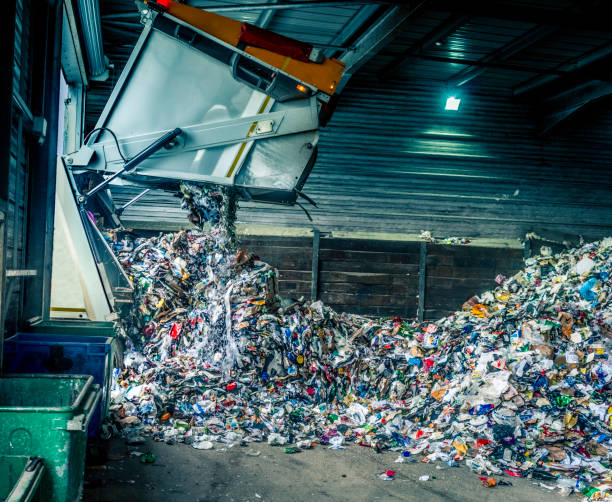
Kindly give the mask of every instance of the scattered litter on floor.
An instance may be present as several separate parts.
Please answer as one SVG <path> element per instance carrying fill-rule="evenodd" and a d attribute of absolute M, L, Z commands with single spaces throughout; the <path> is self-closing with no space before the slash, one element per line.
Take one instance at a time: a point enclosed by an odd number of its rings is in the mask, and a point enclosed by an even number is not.
<path fill-rule="evenodd" d="M 439 321 L 420 324 L 397 318 L 373 320 L 361 316 L 337 313 L 320 302 L 283 304 L 277 295 L 275 270 L 245 251 L 236 252 L 222 224 L 209 231 L 193 230 L 132 241 L 115 233 L 108 237 L 136 287 L 134 310 L 123 322 L 128 341 L 124 370 L 115 370 L 112 411 L 131 445 L 145 434 L 167 442 L 181 441 L 197 447 L 217 442 L 226 447 L 260 441 L 290 447 L 314 442 L 339 450 L 348 441 L 378 450 L 393 449 L 401 454 L 397 461 L 417 456 L 423 462 L 464 463 L 482 477 L 529 477 L 557 487 L 563 495 L 574 491 L 592 499 L 603 498 L 612 489 L 611 452 L 612 403 L 610 399 L 612 326 L 611 291 L 612 238 L 592 243 L 558 254 L 528 258 L 522 271 L 511 277 L 497 276 L 497 288 L 467 300 L 460 311 Z M 217 197 L 205 216 L 227 214 L 228 197 Z"/>
<path fill-rule="evenodd" d="M 404 451 L 399 455 L 395 461 L 397 463 L 410 463 L 415 461 L 415 458 L 411 456 L 410 452 L 406 451 Z"/>
<path fill-rule="evenodd" d="M 386 481 L 390 481 L 394 480 L 395 476 L 395 471 L 393 470 L 387 470 L 379 474 L 379 478 Z"/>
<path fill-rule="evenodd" d="M 495 486 L 497 484 L 494 478 L 488 477 L 490 478 L 484 477 L 479 477 L 479 479 L 482 483 L 483 487 L 487 488 L 491 488 Z"/>
<path fill-rule="evenodd" d="M 155 462 L 156 458 L 155 454 L 151 452 L 147 452 L 141 455 L 140 456 L 140 462 L 146 464 L 151 464 Z"/>
<path fill-rule="evenodd" d="M 214 448 L 214 444 L 210 441 L 196 441 L 198 442 L 193 442 L 191 446 L 196 449 L 201 449 L 205 450 L 212 449 Z"/>

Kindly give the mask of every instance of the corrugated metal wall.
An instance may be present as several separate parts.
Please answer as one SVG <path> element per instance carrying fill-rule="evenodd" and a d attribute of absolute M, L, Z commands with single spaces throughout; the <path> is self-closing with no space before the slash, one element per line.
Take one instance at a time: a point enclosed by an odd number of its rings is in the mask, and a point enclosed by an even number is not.
<path fill-rule="evenodd" d="M 330 123 L 322 132 L 318 160 L 303 191 L 318 201 L 319 208 L 308 208 L 315 222 L 310 223 L 300 208 L 242 203 L 239 218 L 243 224 L 279 227 L 317 227 L 323 230 L 414 234 L 427 229 L 437 237 L 453 235 L 472 237 L 521 238 L 528 232 L 551 235 L 583 235 L 587 240 L 612 233 L 612 169 L 610 165 L 612 150 L 612 106 L 603 102 L 573 118 L 546 137 L 538 137 L 535 124 L 527 107 L 505 95 L 487 90 L 464 90 L 459 112 L 444 111 L 445 89 L 438 84 L 409 81 L 380 82 L 375 76 L 365 74 L 350 82 Z M 124 217 L 126 224 L 142 228 L 154 222 L 157 229 L 175 227 L 186 222 L 176 197 L 160 192 L 150 194 L 126 211 Z M 120 204 L 139 192 L 133 189 L 112 189 Z"/>
<path fill-rule="evenodd" d="M 465 89 L 459 113 L 444 111 L 445 90 L 440 85 L 410 81 L 380 82 L 374 75 L 357 76 L 345 90 L 335 115 L 321 136 L 318 161 L 303 191 L 320 203 L 320 208 L 311 211 L 316 226 L 324 230 L 353 230 L 377 232 L 417 233 L 421 230 L 431 230 L 436 236 L 455 235 L 478 237 L 522 237 L 525 233 L 550 231 L 596 238 L 612 231 L 612 170 L 609 163 L 612 150 L 612 110 L 609 105 L 586 115 L 586 120 L 573 119 L 555 134 L 539 139 L 527 108 L 503 95 L 471 93 Z M 311 226 L 299 208 L 275 208 L 243 203 L 240 218 L 243 222 L 270 225 Z"/>

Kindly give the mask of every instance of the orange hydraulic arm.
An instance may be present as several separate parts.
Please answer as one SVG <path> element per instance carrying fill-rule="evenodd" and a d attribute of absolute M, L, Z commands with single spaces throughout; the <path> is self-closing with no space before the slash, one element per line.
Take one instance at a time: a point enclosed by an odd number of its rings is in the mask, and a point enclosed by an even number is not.
<path fill-rule="evenodd" d="M 305 61 L 286 55 L 281 48 L 277 51 L 255 46 L 252 41 L 244 43 L 244 35 L 246 31 L 256 30 L 261 33 L 266 31 L 221 15 L 169 0 L 157 0 L 156 7 L 161 6 L 170 15 L 226 43 L 239 48 L 257 59 L 286 73 L 305 83 L 310 85 L 329 95 L 333 95 L 344 71 L 344 63 L 334 58 L 323 58 L 321 62 Z M 308 45 L 279 35 L 272 35 L 277 39 L 303 47 Z M 154 0 L 146 0 L 149 5 Z M 270 42 L 262 45 L 270 46 Z"/>

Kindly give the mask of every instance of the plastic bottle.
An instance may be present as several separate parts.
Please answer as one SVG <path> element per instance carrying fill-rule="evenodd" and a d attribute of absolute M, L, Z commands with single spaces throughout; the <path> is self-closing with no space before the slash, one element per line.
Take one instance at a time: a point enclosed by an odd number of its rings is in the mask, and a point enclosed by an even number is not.
<path fill-rule="evenodd" d="M 490 404 L 480 404 L 470 409 L 469 412 L 470 415 L 483 415 L 489 413 L 494 407 L 494 405 Z"/>

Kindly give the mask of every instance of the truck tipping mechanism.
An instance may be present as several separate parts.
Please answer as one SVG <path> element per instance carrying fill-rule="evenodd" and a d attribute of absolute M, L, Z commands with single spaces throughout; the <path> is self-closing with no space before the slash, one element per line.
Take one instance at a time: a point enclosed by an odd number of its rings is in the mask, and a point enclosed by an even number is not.
<path fill-rule="evenodd" d="M 74 176 L 87 172 L 99 174 L 103 181 L 84 197 L 91 197 L 113 183 L 175 189 L 180 181 L 233 187 L 241 199 L 282 204 L 294 204 L 315 162 L 320 124 L 328 119 L 331 98 L 342 76 L 344 64 L 338 60 L 325 58 L 319 50 L 307 44 L 216 14 L 167 0 L 149 1 L 141 13 L 144 29 L 93 132 L 81 150 L 65 158 L 65 164 Z"/>
<path fill-rule="evenodd" d="M 115 315 L 122 303 L 129 303 L 132 289 L 131 282 L 94 223 L 90 212 L 95 205 L 119 227 L 123 210 L 154 188 L 177 191 L 181 182 L 230 187 L 240 199 L 287 205 L 297 204 L 298 195 L 312 203 L 301 191 L 316 159 L 319 128 L 330 118 L 336 90 L 344 71 L 344 62 L 327 57 L 315 47 L 233 19 L 168 0 L 148 0 L 141 12 L 143 30 L 123 71 L 96 125 L 78 151 L 59 158 L 57 186 L 51 308 L 60 317 L 86 317 L 93 320 L 106 320 Z M 141 193 L 121 207 L 116 207 L 108 189 L 115 184 L 142 187 Z M 82 288 L 76 288 L 75 274 Z"/>

